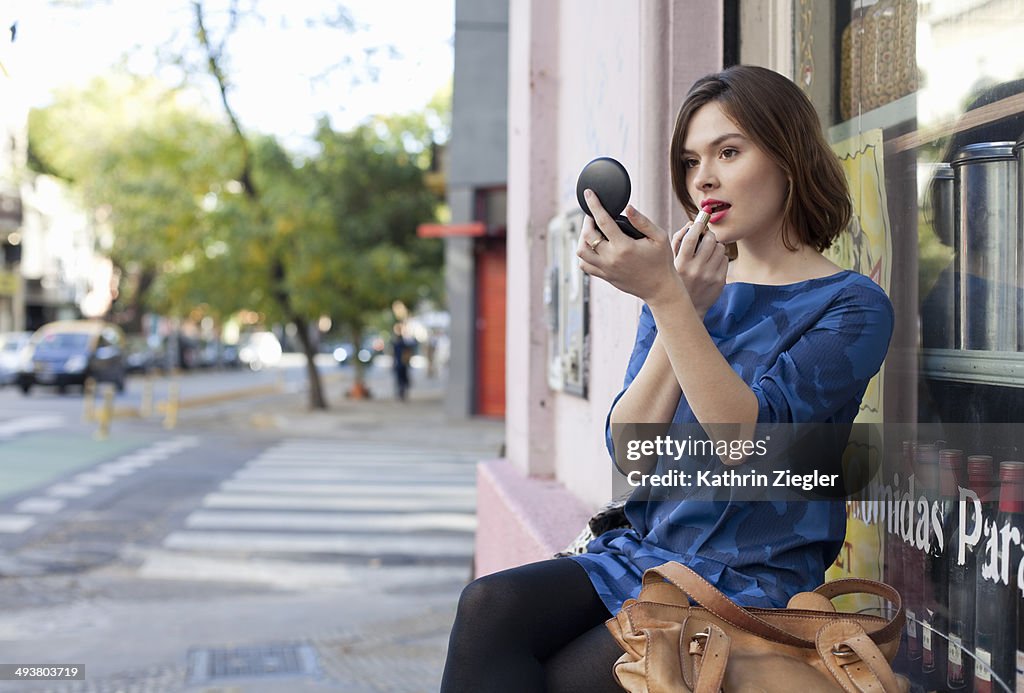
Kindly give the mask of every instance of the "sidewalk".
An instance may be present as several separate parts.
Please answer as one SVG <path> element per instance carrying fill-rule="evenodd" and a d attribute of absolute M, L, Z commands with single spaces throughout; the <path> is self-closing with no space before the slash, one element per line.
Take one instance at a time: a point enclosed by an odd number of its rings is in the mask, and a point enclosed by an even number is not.
<path fill-rule="evenodd" d="M 385 369 L 375 368 L 367 371 L 366 382 L 373 395 L 370 399 L 354 400 L 344 397 L 354 378 L 350 370 L 327 375 L 322 381 L 329 408 L 322 411 L 310 409 L 306 389 L 285 395 L 248 401 L 243 407 L 233 406 L 223 407 L 214 414 L 204 412 L 201 419 L 192 420 L 190 412 L 184 409 L 180 417 L 191 425 L 201 425 L 208 428 L 223 427 L 252 431 L 256 435 L 263 433 L 301 437 L 332 438 L 370 442 L 385 442 L 428 449 L 435 448 L 477 453 L 484 460 L 502 456 L 504 447 L 504 421 L 480 418 L 450 420 L 444 413 L 444 381 L 439 378 L 429 378 L 421 371 L 415 371 L 408 400 L 404 402 L 394 399 L 391 372 Z"/>

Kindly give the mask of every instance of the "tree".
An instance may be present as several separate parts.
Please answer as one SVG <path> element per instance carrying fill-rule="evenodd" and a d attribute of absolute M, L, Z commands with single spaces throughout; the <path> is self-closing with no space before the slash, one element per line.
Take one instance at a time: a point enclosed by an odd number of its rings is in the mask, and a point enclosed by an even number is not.
<path fill-rule="evenodd" d="M 60 92 L 50 106 L 29 112 L 30 159 L 37 172 L 53 174 L 70 182 L 88 208 L 114 230 L 113 243 L 107 252 L 122 278 L 120 294 L 114 308 L 118 321 L 137 330 L 150 287 L 168 262 L 178 262 L 196 249 L 195 230 L 201 225 L 203 199 L 229 181 L 233 165 L 227 130 L 201 108 L 195 96 L 184 90 L 168 88 L 153 80 L 118 74 L 96 78 L 83 88 Z M 176 313 L 181 306 L 161 306 Z"/>
<path fill-rule="evenodd" d="M 182 54 L 179 62 L 190 82 L 201 72 L 214 82 L 224 120 L 213 118 L 199 108 L 170 110 L 167 117 L 152 116 L 196 92 L 183 88 L 169 90 L 135 77 L 133 88 L 110 92 L 101 82 L 36 114 L 30 135 L 39 168 L 58 173 L 74 183 L 93 207 L 105 211 L 116 236 L 113 254 L 125 271 L 137 270 L 136 302 L 184 316 L 195 306 L 222 317 L 244 308 L 261 312 L 268 322 L 294 323 L 307 363 L 312 408 L 328 406 L 314 362 L 316 348 L 309 329 L 325 314 L 346 327 L 358 342 L 370 316 L 399 299 L 409 303 L 439 295 L 441 244 L 415 238 L 416 224 L 432 220 L 440 200 L 423 185 L 433 137 L 447 109 L 437 105 L 423 113 L 379 118 L 351 133 L 335 133 L 324 120 L 315 135 L 318 153 L 301 162 L 270 138 L 247 134 L 231 104 L 226 45 L 244 15 L 231 0 L 213 36 L 203 0 L 192 1 L 195 44 L 201 54 L 200 69 Z M 343 28 L 350 24 L 341 10 L 334 21 Z M 84 104 L 91 118 L 78 118 Z"/>
<path fill-rule="evenodd" d="M 440 297 L 443 248 L 438 240 L 418 238 L 414 232 L 419 223 L 433 220 L 440 199 L 425 186 L 423 160 L 408 150 L 410 130 L 387 129 L 387 119 L 379 119 L 347 133 L 335 132 L 322 120 L 315 139 L 321 150 L 303 169 L 320 209 L 326 232 L 312 235 L 310 242 L 299 245 L 303 264 L 310 271 L 297 277 L 296 294 L 316 302 L 351 334 L 358 347 L 373 316 L 389 308 L 396 299 L 408 305 Z M 363 387 L 361 364 L 357 363 L 359 387 Z"/>

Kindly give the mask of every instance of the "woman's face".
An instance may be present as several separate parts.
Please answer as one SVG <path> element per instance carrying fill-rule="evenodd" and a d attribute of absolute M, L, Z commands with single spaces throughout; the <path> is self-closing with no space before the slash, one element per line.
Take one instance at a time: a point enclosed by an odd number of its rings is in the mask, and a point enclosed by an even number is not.
<path fill-rule="evenodd" d="M 691 118 L 684 139 L 684 157 L 686 187 L 693 201 L 699 209 L 710 203 L 714 206 L 709 223 L 718 240 L 724 243 L 740 241 L 764 234 L 775 234 L 781 227 L 788 183 L 782 169 L 759 148 L 726 114 L 717 102 L 712 101 L 699 108 Z"/>

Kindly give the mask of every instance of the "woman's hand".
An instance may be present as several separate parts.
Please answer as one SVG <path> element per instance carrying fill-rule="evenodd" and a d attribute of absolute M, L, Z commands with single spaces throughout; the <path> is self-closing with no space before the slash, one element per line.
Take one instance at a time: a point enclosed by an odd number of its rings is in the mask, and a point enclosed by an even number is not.
<path fill-rule="evenodd" d="M 620 290 L 638 297 L 648 303 L 671 292 L 686 291 L 684 286 L 673 266 L 671 246 L 667 233 L 629 205 L 626 209 L 626 215 L 631 224 L 645 237 L 636 240 L 623 233 L 592 192 L 588 189 L 584 195 L 593 216 L 585 218 L 577 249 L 581 269 L 589 275 L 605 280 Z"/>
<path fill-rule="evenodd" d="M 671 240 L 675 268 L 683 282 L 699 315 L 703 317 L 720 295 L 725 285 L 728 263 L 725 245 L 719 242 L 711 230 L 707 228 L 701 240 L 696 233 L 690 233 L 692 221 L 674 234 Z"/>

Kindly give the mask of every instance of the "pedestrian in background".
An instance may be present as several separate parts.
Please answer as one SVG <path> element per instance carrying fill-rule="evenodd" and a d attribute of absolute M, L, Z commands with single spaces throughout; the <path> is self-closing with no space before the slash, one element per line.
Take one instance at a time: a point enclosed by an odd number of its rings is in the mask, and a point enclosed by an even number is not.
<path fill-rule="evenodd" d="M 392 365 L 395 382 L 395 392 L 398 400 L 406 401 L 410 384 L 410 364 L 413 344 L 406 338 L 404 323 L 399 322 L 394 324 L 391 345 L 393 361 Z"/>

